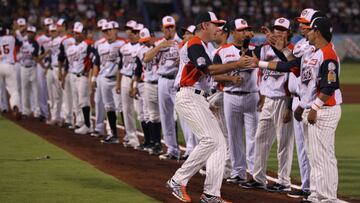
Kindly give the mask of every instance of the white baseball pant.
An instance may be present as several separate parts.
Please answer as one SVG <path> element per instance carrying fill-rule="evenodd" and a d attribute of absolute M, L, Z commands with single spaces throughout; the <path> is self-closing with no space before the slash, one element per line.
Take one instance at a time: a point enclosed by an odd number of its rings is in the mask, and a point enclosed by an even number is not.
<path fill-rule="evenodd" d="M 96 83 L 97 85 L 94 96 L 95 106 L 95 131 L 99 132 L 100 134 L 105 135 L 104 128 L 105 113 L 105 109 L 102 97 L 102 88 L 99 88 L 102 86 L 102 82 L 105 80 L 103 76 L 101 75 L 100 74 L 97 78 Z"/>
<path fill-rule="evenodd" d="M 0 109 L 1 111 L 8 110 L 9 110 L 9 106 L 7 98 L 7 94 L 6 90 L 5 85 L 3 82 L 3 80 L 0 84 Z"/>
<path fill-rule="evenodd" d="M 146 103 L 144 101 L 144 90 L 145 92 L 144 86 L 144 82 L 139 82 L 137 87 L 138 89 L 138 93 L 137 97 L 134 101 L 134 102 L 135 111 L 137 115 L 137 119 L 141 122 L 148 121 L 148 115 L 146 110 L 144 110 L 148 107 L 146 107 Z M 144 106 L 145 104 L 145 108 Z"/>
<path fill-rule="evenodd" d="M 48 98 L 48 94 L 46 78 L 45 72 L 44 68 L 40 67 L 42 66 L 38 64 L 37 67 L 37 76 L 38 94 L 38 98 L 37 96 L 38 101 L 37 101 L 39 105 L 41 114 L 43 116 L 48 119 L 49 115 Z"/>
<path fill-rule="evenodd" d="M 58 71 L 59 71 L 57 67 L 53 67 L 53 70 L 49 69 L 47 75 L 47 84 L 49 92 L 50 106 L 51 120 L 58 121 L 62 120 L 61 119 L 61 114 L 60 116 L 61 111 L 62 99 L 62 92 L 61 85 L 58 79 Z"/>
<path fill-rule="evenodd" d="M 19 105 L 18 107 L 20 112 L 22 112 L 22 106 L 21 89 L 21 64 L 17 62 L 15 64 L 16 73 L 17 89 L 19 96 Z M 33 96 L 32 99 L 33 100 L 34 100 Z M 32 104 L 34 103 L 33 101 Z"/>
<path fill-rule="evenodd" d="M 226 126 L 226 122 L 224 110 L 224 93 L 219 91 L 207 98 L 210 105 L 213 109 L 212 111 L 214 114 L 218 122 L 225 139 L 226 145 L 226 158 L 224 175 L 224 179 L 230 178 L 231 176 L 232 166 L 230 156 L 229 141 L 228 134 Z"/>
<path fill-rule="evenodd" d="M 288 105 L 284 97 L 278 98 L 270 98 L 266 97 L 262 110 L 259 117 L 258 125 L 255 137 L 255 155 L 253 177 L 256 181 L 265 184 L 267 183 L 266 178 L 267 160 L 273 143 L 276 136 L 277 140 L 278 176 L 278 183 L 285 186 L 290 186 L 290 175 L 292 162 L 294 141 L 293 126 L 292 120 L 284 125 L 282 117 Z"/>
<path fill-rule="evenodd" d="M 69 74 L 64 78 L 64 89 L 62 89 L 63 100 L 62 107 L 62 111 L 61 113 L 65 123 L 72 124 L 72 126 L 74 122 L 73 115 L 73 104 L 72 99 L 73 101 L 72 94 L 70 79 L 71 81 L 70 76 L 71 73 L 67 73 Z"/>
<path fill-rule="evenodd" d="M 167 153 L 171 154 L 178 157 L 180 152 L 179 151 L 176 133 L 175 119 L 174 116 L 175 116 L 174 111 L 175 97 L 177 90 L 174 86 L 175 80 L 168 79 L 161 76 L 158 80 L 159 108 L 160 112 L 160 116 L 163 135 L 164 140 L 167 147 Z"/>
<path fill-rule="evenodd" d="M 140 145 L 139 144 L 139 140 L 136 134 L 136 128 L 134 114 L 135 114 L 134 105 L 134 99 L 130 97 L 131 82 L 132 80 L 131 78 L 124 75 L 123 74 L 121 81 L 121 96 L 123 108 L 124 119 L 124 123 L 126 131 L 126 136 L 125 134 L 124 141 L 126 142 L 128 141 L 131 145 L 136 146 Z"/>
<path fill-rule="evenodd" d="M 33 67 L 21 67 L 21 81 L 22 88 L 21 86 L 22 92 L 21 96 L 22 98 L 22 114 L 29 116 L 31 112 L 31 108 L 30 99 L 32 95 L 34 98 L 38 98 L 37 74 L 37 70 L 36 66 L 31 66 Z M 34 108 L 35 106 L 35 110 L 33 113 L 35 118 L 40 116 L 40 109 L 39 104 L 37 99 L 35 99 Z"/>
<path fill-rule="evenodd" d="M 14 65 L 0 63 L 0 83 L 4 84 L 7 90 L 10 95 L 10 105 L 12 109 L 16 106 L 18 107 L 16 108 L 20 108 L 20 97 L 18 91 L 16 76 L 16 71 Z"/>
<path fill-rule="evenodd" d="M 70 76 L 70 80 L 72 93 L 73 111 L 74 112 L 75 112 L 76 117 L 76 121 L 75 125 L 80 126 L 84 125 L 84 117 L 82 109 L 83 107 L 90 106 L 90 92 L 89 94 L 90 88 L 89 79 L 85 76 L 78 76 L 74 74 L 71 73 L 67 75 Z"/>
<path fill-rule="evenodd" d="M 339 121 L 341 117 L 341 109 L 340 105 L 330 107 L 326 106 L 321 107 L 317 112 L 317 119 L 314 125 L 308 123 L 307 119 L 310 109 L 306 109 L 303 114 L 305 145 L 306 150 L 310 163 L 311 170 L 310 173 L 310 190 L 311 194 L 308 199 L 315 202 L 326 202 L 330 203 L 337 202 L 338 173 L 336 156 L 335 155 L 335 132 Z"/>
<path fill-rule="evenodd" d="M 158 86 L 157 84 L 153 84 L 145 83 L 144 88 L 144 103 L 146 103 L 147 111 L 149 119 L 150 122 L 155 123 L 159 123 L 160 121 L 159 103 L 158 96 Z"/>
<path fill-rule="evenodd" d="M 204 186 L 204 193 L 215 196 L 220 196 L 220 189 L 222 184 L 226 155 L 226 145 L 224 136 L 221 131 L 220 127 L 216 118 L 209 108 L 209 104 L 204 97 L 195 93 L 193 87 L 183 87 L 176 95 L 176 110 L 180 117 L 183 118 L 198 140 L 198 144 L 188 158 L 176 172 L 173 177 L 173 180 L 182 185 L 186 186 L 191 177 L 195 174 L 206 164 L 206 176 Z"/>
<path fill-rule="evenodd" d="M 230 155 L 232 166 L 231 178 L 238 176 L 243 179 L 246 179 L 246 172 L 248 168 L 250 174 L 253 174 L 254 166 L 254 156 L 255 140 L 255 136 L 258 120 L 257 104 L 259 100 L 259 94 L 256 92 L 243 95 L 233 95 L 228 93 L 224 93 L 224 108 L 227 130 L 229 134 L 229 141 Z M 244 145 L 244 135 L 245 139 L 246 145 Z M 246 130 L 246 135 L 243 134 Z"/>

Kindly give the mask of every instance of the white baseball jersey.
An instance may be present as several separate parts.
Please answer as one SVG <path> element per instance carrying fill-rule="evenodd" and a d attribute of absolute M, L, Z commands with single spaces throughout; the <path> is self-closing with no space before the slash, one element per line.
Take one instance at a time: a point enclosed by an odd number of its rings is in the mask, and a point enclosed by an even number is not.
<path fill-rule="evenodd" d="M 145 45 L 142 45 L 139 50 L 137 56 L 142 63 L 143 67 L 143 80 L 146 82 L 153 82 L 158 81 L 159 77 L 158 73 L 157 75 L 158 65 L 158 58 L 156 57 L 154 57 L 151 61 L 147 63 L 143 62 L 143 60 L 145 53 L 154 47 L 149 47 Z"/>
<path fill-rule="evenodd" d="M 212 60 L 210 58 L 211 54 L 207 48 L 206 44 L 202 41 L 199 37 L 195 36 L 187 42 L 185 44 L 181 50 L 180 55 L 180 62 L 178 74 L 177 74 L 174 86 L 179 87 L 193 87 L 200 90 L 209 91 L 212 86 L 212 77 L 207 73 L 207 67 L 212 64 Z"/>
<path fill-rule="evenodd" d="M 19 41 L 23 42 L 27 40 L 28 40 L 28 38 L 26 34 L 23 35 L 20 31 L 21 30 L 17 30 L 15 31 L 16 37 Z"/>
<path fill-rule="evenodd" d="M 110 43 L 107 41 L 104 42 L 99 44 L 95 52 L 95 59 L 94 64 L 98 66 L 100 69 L 99 75 L 101 75 L 107 77 L 112 77 L 116 76 L 117 71 L 119 70 L 121 65 L 120 60 L 120 54 L 121 56 L 120 50 L 122 46 L 124 46 L 125 42 L 121 40 L 115 40 L 114 42 Z"/>
<path fill-rule="evenodd" d="M 65 60 L 66 58 L 66 51 L 70 46 L 75 45 L 75 40 L 71 35 L 67 35 L 63 40 L 60 45 L 60 51 L 59 55 L 58 60 L 59 61 L 63 63 L 65 63 L 65 70 L 68 70 L 70 67 L 69 63 Z"/>
<path fill-rule="evenodd" d="M 243 82 L 240 86 L 236 86 L 232 84 L 225 84 L 224 91 L 237 92 L 257 92 L 258 90 L 257 83 L 256 85 L 257 79 L 257 70 L 253 69 L 237 69 L 227 73 L 227 75 L 232 76 L 239 76 L 241 77 Z M 241 48 L 236 46 L 232 44 L 228 44 L 226 45 L 221 47 L 216 53 L 214 57 L 214 63 L 219 64 L 224 64 L 237 61 L 240 60 L 241 52 Z M 249 51 L 245 54 L 250 55 L 252 54 L 252 50 L 256 49 L 255 48 L 254 46 L 250 46 Z"/>
<path fill-rule="evenodd" d="M 51 66 L 54 67 L 58 67 L 58 59 L 60 52 L 60 45 L 62 41 L 66 38 L 65 34 L 64 36 L 58 36 L 51 40 Z"/>
<path fill-rule="evenodd" d="M 10 35 L 6 35 L 4 36 L 0 36 L 0 63 L 5 64 L 14 64 L 16 60 L 16 56 L 15 52 L 16 46 L 20 46 L 22 43 L 14 37 Z"/>
<path fill-rule="evenodd" d="M 70 45 L 66 51 L 66 58 L 69 64 L 69 68 L 68 72 L 74 73 L 75 74 L 79 74 L 87 72 L 89 70 L 91 62 L 91 58 L 93 53 L 93 49 L 91 45 L 93 43 L 89 40 L 85 40 L 80 43 L 76 45 Z"/>
<path fill-rule="evenodd" d="M 135 58 L 133 56 L 134 51 L 136 48 L 137 44 L 133 44 L 129 42 L 122 46 L 120 50 L 121 54 L 121 60 L 122 66 L 120 72 L 123 75 L 125 75 L 129 77 L 132 77 L 134 73 Z"/>
<path fill-rule="evenodd" d="M 275 71 L 273 70 L 263 69 L 259 69 L 260 73 L 260 82 L 259 86 L 261 95 L 263 95 L 267 97 L 272 98 L 287 96 L 289 95 L 287 84 L 288 82 L 289 73 Z M 261 47 L 260 54 L 260 60 L 269 61 L 281 61 L 281 59 L 276 54 L 273 49 L 270 45 L 264 45 Z M 292 45 L 289 45 L 288 48 L 292 49 Z"/>
<path fill-rule="evenodd" d="M 339 88 L 339 78 L 340 68 L 339 59 L 335 51 L 332 43 L 329 43 L 325 48 L 319 49 L 314 52 L 307 52 L 301 59 L 301 69 L 300 74 L 301 78 L 300 93 L 301 102 L 300 100 L 300 106 L 304 108 L 310 108 L 319 93 L 322 92 L 328 95 L 331 94 L 329 99 L 325 104 L 325 106 L 333 106 L 342 103 L 342 97 L 341 92 Z"/>
<path fill-rule="evenodd" d="M 40 50 L 40 48 L 37 42 L 35 41 L 24 41 L 19 51 L 20 51 L 22 57 L 20 59 L 20 63 L 22 66 L 29 67 L 34 67 L 37 63 L 34 59 L 35 56 L 36 58 L 39 54 Z"/>
<path fill-rule="evenodd" d="M 305 37 L 303 38 L 296 43 L 293 50 L 293 55 L 298 58 L 299 57 L 303 56 L 305 53 L 315 51 L 315 47 L 309 44 L 309 42 Z"/>
<path fill-rule="evenodd" d="M 101 38 L 94 42 L 94 48 L 97 49 L 99 45 L 107 41 L 105 37 L 101 37 Z"/>
<path fill-rule="evenodd" d="M 46 51 L 50 49 L 51 49 L 51 38 L 49 37 L 45 34 L 40 34 L 35 37 L 35 38 L 41 48 L 42 46 L 45 52 Z M 50 57 L 45 57 L 43 60 L 45 66 L 48 66 L 50 62 Z"/>
<path fill-rule="evenodd" d="M 179 58 L 179 43 L 181 42 L 176 41 L 173 45 L 169 47 L 161 48 L 157 56 L 159 59 L 159 64 L 158 62 L 159 67 L 158 72 L 159 75 L 170 76 L 174 76 L 177 74 L 178 70 L 178 66 L 177 61 Z M 167 39 L 163 38 L 162 38 L 155 42 L 155 46 L 159 45 L 161 43 Z"/>

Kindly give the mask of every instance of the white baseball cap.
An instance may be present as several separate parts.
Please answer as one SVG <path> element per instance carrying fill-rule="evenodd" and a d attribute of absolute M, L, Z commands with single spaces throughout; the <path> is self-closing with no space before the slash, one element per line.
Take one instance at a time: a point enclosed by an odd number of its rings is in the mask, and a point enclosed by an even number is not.
<path fill-rule="evenodd" d="M 284 28 L 288 30 L 290 29 L 290 21 L 288 19 L 281 17 L 279 18 L 277 18 L 274 23 L 274 27 L 280 27 Z"/>
<path fill-rule="evenodd" d="M 27 31 L 30 32 L 36 33 L 36 27 L 34 26 L 29 25 L 27 28 Z"/>
<path fill-rule="evenodd" d="M 136 24 L 136 26 L 132 29 L 136 31 L 141 31 L 144 27 L 144 25 L 140 23 Z"/>
<path fill-rule="evenodd" d="M 166 16 L 162 18 L 162 26 L 165 27 L 171 26 L 175 26 L 175 19 L 171 16 Z"/>
<path fill-rule="evenodd" d="M 191 25 L 185 28 L 182 28 L 182 30 L 185 34 L 186 31 L 192 33 L 193 35 L 196 28 L 194 25 Z"/>
<path fill-rule="evenodd" d="M 308 9 L 305 9 L 301 12 L 300 17 L 296 17 L 295 20 L 300 23 L 310 23 L 312 18 L 312 17 L 316 11 L 316 10 L 310 8 L 306 8 Z"/>
<path fill-rule="evenodd" d="M 98 28 L 102 28 L 103 26 L 107 21 L 106 19 L 101 19 L 97 21 L 97 26 Z"/>
<path fill-rule="evenodd" d="M 139 36 L 140 35 L 139 43 L 140 42 L 146 42 L 150 40 L 151 38 L 150 32 L 147 28 L 143 28 L 140 32 Z"/>
<path fill-rule="evenodd" d="M 25 18 L 18 18 L 17 21 L 16 21 L 19 26 L 26 26 L 26 22 Z"/>
<path fill-rule="evenodd" d="M 251 26 L 249 26 L 246 20 L 239 18 L 240 19 L 236 19 L 234 22 L 235 26 L 234 25 L 235 30 L 243 30 L 249 28 L 251 28 Z"/>
<path fill-rule="evenodd" d="M 114 29 L 119 29 L 119 23 L 115 21 L 110 21 L 110 22 L 113 26 Z"/>
<path fill-rule="evenodd" d="M 114 29 L 114 27 L 112 23 L 111 22 L 107 22 L 105 23 L 104 23 L 102 27 L 102 31 L 104 31 Z"/>
<path fill-rule="evenodd" d="M 49 31 L 56 31 L 57 30 L 57 26 L 55 24 L 51 24 L 49 27 Z"/>
<path fill-rule="evenodd" d="M 127 28 L 134 29 L 137 24 L 136 21 L 132 20 L 131 20 L 127 22 L 125 26 L 125 30 Z"/>
<path fill-rule="evenodd" d="M 49 25 L 53 24 L 53 19 L 51 18 L 45 18 L 44 21 L 44 25 L 48 26 Z"/>
<path fill-rule="evenodd" d="M 64 18 L 60 18 L 56 23 L 57 26 L 62 26 L 64 24 L 65 20 Z"/>
<path fill-rule="evenodd" d="M 82 23 L 80 22 L 75 22 L 74 25 L 73 31 L 77 33 L 82 33 L 84 29 L 84 27 Z"/>

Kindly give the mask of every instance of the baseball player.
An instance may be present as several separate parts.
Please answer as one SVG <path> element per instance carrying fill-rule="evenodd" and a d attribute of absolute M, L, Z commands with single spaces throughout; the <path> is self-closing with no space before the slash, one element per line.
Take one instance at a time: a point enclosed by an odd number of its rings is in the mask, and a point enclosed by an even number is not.
<path fill-rule="evenodd" d="M 101 90 L 97 88 L 96 87 L 94 95 L 95 107 L 95 126 L 94 130 L 91 134 L 91 136 L 96 137 L 104 136 L 106 134 L 104 130 L 104 126 L 105 112 L 104 104 L 102 99 Z M 94 43 L 94 48 L 97 49 L 99 45 L 106 42 L 107 40 L 105 36 L 105 34 L 102 30 L 103 25 L 108 22 L 107 21 L 106 19 L 100 19 L 97 23 L 97 28 L 102 31 L 100 38 L 96 41 Z M 93 68 L 92 79 L 92 88 L 94 88 L 94 82 L 97 84 L 100 84 L 101 77 L 96 77 L 94 72 L 97 68 Z M 95 78 L 96 78 L 96 81 L 93 81 Z"/>
<path fill-rule="evenodd" d="M 229 142 L 230 153 L 232 168 L 231 177 L 227 179 L 227 182 L 232 183 L 238 183 L 245 182 L 247 168 L 252 175 L 254 164 L 255 135 L 258 118 L 258 114 L 256 110 L 256 105 L 259 99 L 258 88 L 256 83 L 257 79 L 257 71 L 253 69 L 242 69 L 240 70 L 235 70 L 227 74 L 227 76 L 238 76 L 242 82 L 240 84 L 226 83 L 224 89 L 224 111 Z M 249 47 L 249 42 L 253 35 L 251 28 L 244 19 L 234 19 L 231 32 L 233 39 L 232 44 L 225 45 L 220 49 L 217 52 L 214 58 L 214 63 L 223 64 L 239 60 L 242 53 L 243 52 L 251 56 L 251 51 L 256 47 L 252 46 Z M 246 148 L 244 144 L 244 130 L 246 133 Z"/>
<path fill-rule="evenodd" d="M 69 77 L 72 94 L 73 106 L 74 110 L 77 114 L 76 119 L 81 116 L 83 118 L 84 124 L 79 127 L 81 128 L 75 129 L 75 133 L 84 135 L 90 133 L 91 133 L 90 116 L 90 84 L 88 79 L 90 67 L 92 66 L 91 59 L 94 52 L 92 45 L 93 42 L 90 40 L 85 38 L 87 32 L 84 28 L 83 24 L 79 22 L 75 22 L 73 30 L 74 32 L 75 44 L 70 46 L 66 50 L 66 58 L 69 68 L 67 71 L 68 73 L 63 77 Z"/>
<path fill-rule="evenodd" d="M 94 77 L 99 77 L 100 79 L 93 78 L 92 81 L 93 81 L 92 86 L 97 85 L 97 94 L 100 94 L 105 109 L 107 114 L 108 121 L 110 126 L 111 132 L 102 142 L 105 143 L 119 143 L 117 132 L 116 122 L 117 118 L 116 113 L 116 107 L 114 98 L 113 91 L 116 85 L 116 78 L 119 77 L 120 61 L 120 49 L 125 43 L 125 41 L 117 39 L 117 30 L 112 22 L 105 22 L 103 25 L 102 30 L 106 38 L 105 42 L 99 44 L 95 52 L 94 71 Z M 94 82 L 98 81 L 98 83 Z"/>
<path fill-rule="evenodd" d="M 56 22 L 58 33 L 59 31 L 59 36 L 64 37 L 60 43 L 58 58 L 58 78 L 62 88 L 62 111 L 61 113 L 63 121 L 64 121 L 62 127 L 73 129 L 74 128 L 74 124 L 72 99 L 70 84 L 70 80 L 69 77 L 64 77 L 66 72 L 67 71 L 64 70 L 68 68 L 68 64 L 66 60 L 65 61 L 66 55 L 65 51 L 68 47 L 75 44 L 75 39 L 70 35 L 71 29 L 69 25 L 69 22 L 64 19 L 60 19 Z"/>
<path fill-rule="evenodd" d="M 204 192 L 200 199 L 201 203 L 212 202 L 227 202 L 220 197 L 220 190 L 223 178 L 226 155 L 226 146 L 224 136 L 214 115 L 209 108 L 209 104 L 205 98 L 210 92 L 212 81 L 211 75 L 222 74 L 243 67 L 248 67 L 250 64 L 247 56 L 241 57 L 240 61 L 224 64 L 212 64 L 209 51 L 207 49 L 206 43 L 213 40 L 218 29 L 216 26 L 223 25 L 223 21 L 219 21 L 214 13 L 210 12 L 202 12 L 195 18 L 195 23 L 196 27 L 195 36 L 184 45 L 188 49 L 181 49 L 185 52 L 180 53 L 180 68 L 176 80 L 176 85 L 180 87 L 176 95 L 176 102 L 175 107 L 180 117 L 184 119 L 199 141 L 198 145 L 194 149 L 188 158 L 176 172 L 172 178 L 168 180 L 167 185 L 171 190 L 173 195 L 183 202 L 191 202 L 191 199 L 186 190 L 186 186 L 191 177 L 198 172 L 200 168 L 206 165 L 206 177 L 204 185 Z"/>
<path fill-rule="evenodd" d="M 137 24 L 135 21 L 132 20 L 127 22 L 125 27 L 125 31 L 128 36 L 129 42 L 122 46 L 120 50 L 121 54 L 121 62 L 122 66 L 120 71 L 121 75 L 117 80 L 117 84 L 116 88 L 118 93 L 122 92 L 121 93 L 121 101 L 123 106 L 124 122 L 126 133 L 123 144 L 124 146 L 129 147 L 137 148 L 139 146 L 139 142 L 138 138 L 136 134 L 136 130 L 134 114 L 134 99 L 130 95 L 130 91 L 132 87 L 132 78 L 134 73 L 135 63 L 135 58 L 133 54 L 137 53 L 133 50 L 137 50 L 139 46 L 138 42 L 139 36 L 139 31 L 134 30 Z"/>
<path fill-rule="evenodd" d="M 20 101 L 19 97 L 18 89 L 16 80 L 16 71 L 14 66 L 15 62 L 14 54 L 15 50 L 20 47 L 22 43 L 12 36 L 6 34 L 6 29 L 0 25 L 0 84 L 4 85 L 10 95 L 10 105 L 14 115 L 18 119 L 22 118 L 19 109 Z"/>
<path fill-rule="evenodd" d="M 42 65 L 38 63 L 37 67 L 37 71 L 38 93 L 38 101 L 40 108 L 41 114 L 39 118 L 42 122 L 43 119 L 45 121 L 48 117 L 49 119 L 48 97 L 47 83 L 46 74 L 47 68 L 48 68 L 50 64 L 49 65 L 50 60 L 49 57 L 45 57 L 43 61 L 43 65 Z M 48 31 L 49 25 L 53 24 L 53 20 L 50 18 L 45 18 L 43 24 L 43 29 L 41 33 L 36 36 L 36 40 L 40 47 L 44 47 L 43 48 L 46 53 L 50 49 L 50 45 L 51 39 L 48 35 Z"/>
<path fill-rule="evenodd" d="M 38 63 L 42 64 L 40 56 L 40 48 L 39 44 L 35 40 L 36 28 L 33 26 L 27 26 L 27 40 L 23 42 L 23 44 L 18 52 L 21 54 L 20 65 L 21 63 L 21 81 L 22 89 L 21 93 L 22 101 L 22 117 L 27 117 L 31 114 L 30 101 L 30 94 L 35 98 L 38 98 L 37 77 L 37 69 L 36 64 Z M 34 104 L 35 110 L 33 113 L 34 117 L 36 118 L 40 116 L 40 111 L 39 104 L 37 99 L 36 99 Z"/>
<path fill-rule="evenodd" d="M 264 101 L 259 118 L 255 139 L 255 156 L 253 174 L 253 179 L 240 185 L 244 188 L 262 188 L 272 192 L 287 192 L 291 191 L 290 175 L 293 153 L 293 145 L 294 141 L 292 117 L 291 106 L 289 106 L 290 99 L 290 95 L 288 92 L 288 73 L 283 73 L 275 71 L 271 71 L 264 69 L 260 69 L 260 94 L 263 95 Z M 272 144 L 277 137 L 278 177 L 278 182 L 271 186 L 267 186 L 266 173 L 267 159 L 271 149 Z M 290 21 L 282 17 L 275 20 L 273 27 L 274 35 L 281 37 L 284 41 L 286 40 L 286 45 L 292 49 L 292 45 L 288 42 L 291 36 L 290 29 Z M 264 44 L 256 53 L 261 59 L 278 61 L 286 59 L 284 55 L 280 55 L 275 51 L 276 49 L 269 44 Z"/>
<path fill-rule="evenodd" d="M 1 113 L 5 114 L 6 113 L 9 111 L 9 105 L 7 100 L 6 89 L 4 84 L 2 82 L 0 85 L 0 109 Z"/>
<path fill-rule="evenodd" d="M 293 71 L 295 67 L 300 67 L 301 80 L 300 91 L 300 103 L 296 110 L 294 115 L 297 120 L 303 120 L 304 125 L 305 147 L 310 163 L 311 170 L 310 181 L 310 189 L 311 195 L 306 199 L 310 202 L 337 202 L 337 194 L 338 178 L 337 161 L 335 156 L 334 141 L 335 131 L 341 116 L 341 107 L 342 99 L 341 92 L 339 88 L 339 71 L 340 63 L 335 51 L 334 46 L 331 42 L 332 36 L 332 26 L 329 20 L 324 17 L 319 17 L 312 20 L 310 26 L 303 26 L 311 30 L 306 35 L 310 45 L 314 46 L 316 50 L 307 52 L 300 58 L 296 58 L 289 62 L 269 62 L 253 60 L 255 65 L 272 70 L 282 71 L 286 72 Z M 291 54 L 289 49 L 283 49 L 284 56 Z"/>
<path fill-rule="evenodd" d="M 175 35 L 176 27 L 174 18 L 170 16 L 165 16 L 162 20 L 162 32 L 164 33 L 164 37 L 155 42 L 155 47 L 151 49 L 145 54 L 144 58 L 144 62 L 150 62 L 155 57 L 159 57 L 159 68 L 157 72 L 160 76 L 158 80 L 159 107 L 162 130 L 164 138 L 165 144 L 167 147 L 167 152 L 158 157 L 163 160 L 174 159 L 179 159 L 180 155 L 180 152 L 178 147 L 176 131 L 176 124 L 174 112 L 174 105 L 175 101 L 176 87 L 174 87 L 175 77 L 178 70 L 179 49 L 177 40 L 175 42 Z"/>
<path fill-rule="evenodd" d="M 50 28 L 49 29 L 50 35 L 52 39 L 50 45 L 51 43 L 51 65 L 47 73 L 48 81 L 47 79 L 47 84 L 49 92 L 50 104 L 51 119 L 46 123 L 50 125 L 54 125 L 56 124 L 61 125 L 61 117 L 62 95 L 62 90 L 60 82 L 58 79 L 59 66 L 58 61 L 58 56 L 60 52 L 60 45 L 62 40 L 67 36 L 62 33 L 61 37 L 58 31 L 58 25 L 54 24 L 53 24 L 48 27 Z"/>

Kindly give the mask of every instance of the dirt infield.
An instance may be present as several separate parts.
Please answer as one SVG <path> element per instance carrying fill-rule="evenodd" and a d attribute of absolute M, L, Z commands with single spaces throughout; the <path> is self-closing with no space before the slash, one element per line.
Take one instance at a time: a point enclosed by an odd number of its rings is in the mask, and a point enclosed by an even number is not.
<path fill-rule="evenodd" d="M 20 126 L 40 136 L 50 142 L 69 152 L 75 156 L 93 165 L 100 170 L 117 178 L 133 186 L 142 192 L 162 202 L 178 202 L 165 187 L 165 183 L 173 174 L 180 165 L 177 161 L 160 161 L 157 156 L 151 156 L 146 153 L 132 149 L 126 149 L 121 144 L 117 145 L 105 145 L 100 143 L 98 138 L 93 138 L 89 136 L 84 136 L 76 135 L 70 130 L 47 125 L 38 121 L 27 119 L 29 120 L 15 121 L 9 115 L 5 116 L 16 123 Z M 277 202 L 299 202 L 299 199 L 290 198 L 283 194 L 278 194 L 267 192 L 263 190 L 251 190 L 243 189 L 235 185 L 229 185 L 224 183 L 222 189 L 222 196 L 226 199 L 236 202 L 251 202 L 255 203 L 260 202 L 268 203 Z M 197 203 L 202 191 L 204 178 L 197 174 L 190 181 L 188 187 L 189 192 L 194 201 Z M 122 130 L 119 134 L 123 135 Z"/>

